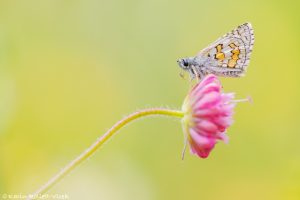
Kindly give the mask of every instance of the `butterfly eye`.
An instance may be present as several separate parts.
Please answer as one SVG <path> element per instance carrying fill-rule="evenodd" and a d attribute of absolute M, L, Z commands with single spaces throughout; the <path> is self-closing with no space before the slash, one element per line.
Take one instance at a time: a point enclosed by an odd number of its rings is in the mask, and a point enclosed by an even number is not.
<path fill-rule="evenodd" d="M 185 60 L 183 60 L 183 64 L 186 68 L 188 66 L 188 62 Z"/>

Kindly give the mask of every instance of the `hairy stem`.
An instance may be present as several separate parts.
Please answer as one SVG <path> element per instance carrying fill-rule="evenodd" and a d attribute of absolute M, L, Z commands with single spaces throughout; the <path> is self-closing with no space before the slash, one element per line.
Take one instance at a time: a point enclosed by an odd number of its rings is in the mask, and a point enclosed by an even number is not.
<path fill-rule="evenodd" d="M 152 115 L 160 115 L 183 118 L 184 114 L 183 111 L 160 108 L 150 108 L 152 109 L 147 109 L 141 110 L 131 114 L 128 116 L 119 121 L 107 131 L 104 135 L 97 139 L 95 143 L 94 143 L 87 149 L 76 158 L 67 165 L 58 173 L 54 176 L 47 182 L 31 195 L 29 195 L 28 200 L 34 199 L 35 198 L 43 194 L 53 187 L 55 185 L 75 168 L 89 157 L 110 138 L 120 129 L 131 122 L 139 118 L 140 118 Z"/>

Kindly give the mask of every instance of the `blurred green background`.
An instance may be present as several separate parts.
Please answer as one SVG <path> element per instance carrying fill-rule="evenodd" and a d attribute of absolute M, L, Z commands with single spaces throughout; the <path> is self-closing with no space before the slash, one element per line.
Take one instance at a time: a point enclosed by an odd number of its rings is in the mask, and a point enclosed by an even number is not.
<path fill-rule="evenodd" d="M 135 123 L 121 131 L 91 158 L 56 186 L 50 193 L 67 194 L 71 200 L 89 199 L 130 200 L 134 199 L 145 200 L 185 199 L 228 200 L 239 199 L 248 200 L 296 200 L 300 199 L 300 79 L 300 49 L 300 2 L 295 0 L 214 1 L 120 0 L 97 0 L 4 1 L 0 2 L 0 194 L 26 194 L 32 192 L 91 144 L 119 119 L 137 109 L 161 106 L 179 109 L 189 87 L 188 81 L 180 78 L 176 60 L 181 57 L 192 56 L 211 42 L 238 25 L 250 21 L 254 27 L 256 40 L 249 68 L 246 77 L 238 79 L 222 78 L 225 91 L 235 91 L 239 99 L 249 95 L 253 98 L 254 104 L 241 103 L 237 106 L 234 125 L 228 130 L 230 141 L 228 145 L 219 143 L 208 159 L 200 159 L 187 153 L 184 161 L 180 160 L 183 146 L 183 136 L 179 121 L 166 118 L 149 118 Z"/>

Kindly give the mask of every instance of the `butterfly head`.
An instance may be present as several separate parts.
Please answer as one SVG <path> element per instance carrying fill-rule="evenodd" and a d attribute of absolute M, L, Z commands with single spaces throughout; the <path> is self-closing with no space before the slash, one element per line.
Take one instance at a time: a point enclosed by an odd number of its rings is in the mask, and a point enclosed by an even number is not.
<path fill-rule="evenodd" d="M 184 70 L 189 70 L 190 68 L 191 61 L 190 58 L 181 58 L 183 59 L 178 59 L 177 62 L 180 67 Z"/>

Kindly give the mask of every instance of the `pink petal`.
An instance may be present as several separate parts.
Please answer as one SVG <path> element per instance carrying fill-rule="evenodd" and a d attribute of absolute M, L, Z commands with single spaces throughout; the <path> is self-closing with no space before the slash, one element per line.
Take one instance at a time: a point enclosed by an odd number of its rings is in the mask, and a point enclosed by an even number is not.
<path fill-rule="evenodd" d="M 221 98 L 218 92 L 213 92 L 206 94 L 201 100 L 195 103 L 194 108 L 195 109 L 206 109 L 216 105 L 220 100 L 221 102 Z"/>
<path fill-rule="evenodd" d="M 221 133 L 220 133 L 217 135 L 218 139 L 222 140 L 223 142 L 227 144 L 229 141 L 229 137 L 225 134 L 227 133 L 223 132 Z"/>
<path fill-rule="evenodd" d="M 200 101 L 204 96 L 205 98 L 205 95 L 211 92 L 215 92 L 219 93 L 221 89 L 220 86 L 214 83 L 212 83 L 206 87 L 204 87 L 198 90 L 197 93 L 191 93 L 191 105 L 192 105 L 196 104 L 194 103 Z"/>
<path fill-rule="evenodd" d="M 213 135 L 219 132 L 218 126 L 215 125 L 212 121 L 206 120 L 200 120 L 200 121 L 195 123 L 194 129 L 195 129 L 200 132 L 208 132 L 209 134 L 213 134 Z"/>
<path fill-rule="evenodd" d="M 190 137 L 189 141 L 191 149 L 191 152 L 203 158 L 206 158 L 214 147 L 216 143 L 216 139 L 203 136 L 194 131 L 195 130 L 190 129 Z"/>
<path fill-rule="evenodd" d="M 209 83 L 216 82 L 218 84 L 220 83 L 215 75 L 211 74 L 208 75 L 200 82 L 199 87 L 202 87 L 209 84 Z"/>

